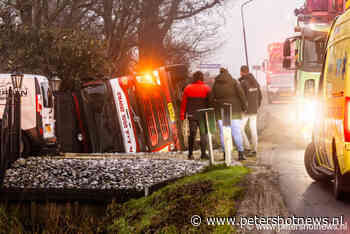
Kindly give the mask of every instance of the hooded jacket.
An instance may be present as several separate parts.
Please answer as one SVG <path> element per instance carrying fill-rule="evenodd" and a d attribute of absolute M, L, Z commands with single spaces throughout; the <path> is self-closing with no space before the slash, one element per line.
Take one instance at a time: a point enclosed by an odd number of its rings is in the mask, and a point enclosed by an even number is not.
<path fill-rule="evenodd" d="M 210 87 L 204 83 L 205 82 L 199 80 L 199 81 L 194 82 L 186 87 L 184 91 L 181 106 L 180 115 L 180 119 L 183 120 L 185 119 L 185 114 L 187 114 L 188 118 L 198 120 L 198 116 L 196 114 L 198 109 L 204 109 L 209 107 L 209 101 Z"/>
<path fill-rule="evenodd" d="M 239 80 L 247 98 L 248 104 L 247 114 L 257 114 L 258 110 L 261 105 L 262 101 L 262 93 L 260 87 L 260 86 L 254 77 L 250 72 L 246 75 L 241 77 Z"/>
<path fill-rule="evenodd" d="M 212 88 L 212 92 L 210 98 L 211 105 L 215 108 L 216 112 L 216 118 L 221 120 L 221 115 L 220 110 L 224 103 L 228 103 L 232 105 L 232 119 L 238 119 L 242 117 L 242 113 L 246 111 L 247 107 L 247 103 L 245 95 L 243 90 L 240 86 L 239 82 L 232 77 L 227 70 L 223 70 L 216 78 Z"/>

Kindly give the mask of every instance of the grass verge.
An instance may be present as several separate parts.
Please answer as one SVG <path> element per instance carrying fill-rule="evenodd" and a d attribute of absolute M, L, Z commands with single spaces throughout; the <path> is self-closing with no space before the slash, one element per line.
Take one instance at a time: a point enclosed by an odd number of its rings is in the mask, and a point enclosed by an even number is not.
<path fill-rule="evenodd" d="M 109 215 L 112 219 L 112 225 L 109 226 L 109 231 L 113 232 L 128 233 L 231 233 L 235 231 L 234 227 L 229 225 L 221 226 L 212 226 L 204 224 L 205 217 L 231 217 L 235 215 L 238 203 L 241 200 L 244 193 L 244 187 L 241 182 L 244 177 L 248 172 L 248 169 L 241 167 L 226 167 L 221 165 L 209 169 L 202 173 L 182 179 L 154 193 L 150 196 L 145 198 L 130 201 L 122 205 L 112 204 L 108 209 Z M 190 220 L 193 215 L 199 215 L 203 219 L 203 224 L 198 227 L 192 226 Z"/>

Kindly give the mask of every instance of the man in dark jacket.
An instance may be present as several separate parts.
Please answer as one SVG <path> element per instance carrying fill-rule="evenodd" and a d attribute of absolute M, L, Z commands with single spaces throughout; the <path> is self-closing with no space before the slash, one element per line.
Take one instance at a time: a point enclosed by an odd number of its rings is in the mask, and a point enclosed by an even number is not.
<path fill-rule="evenodd" d="M 248 66 L 242 66 L 240 71 L 241 73 L 241 77 L 239 80 L 247 98 L 248 102 L 248 108 L 246 113 L 243 118 L 242 131 L 244 146 L 247 151 L 251 148 L 250 143 L 246 134 L 245 129 L 249 119 L 249 129 L 252 142 L 252 147 L 251 151 L 249 155 L 252 156 L 256 156 L 257 148 L 258 144 L 257 127 L 257 114 L 262 102 L 262 95 L 261 91 L 260 86 L 254 77 L 249 71 Z"/>
<path fill-rule="evenodd" d="M 232 78 L 232 77 L 226 69 L 220 68 L 220 73 L 215 79 L 214 84 L 212 88 L 211 99 L 211 103 L 215 108 L 219 126 L 220 130 L 220 137 L 222 145 L 223 150 L 225 153 L 224 145 L 223 128 L 223 124 L 221 116 L 221 109 L 226 102 L 232 105 L 232 111 L 231 130 L 232 136 L 236 145 L 238 149 L 239 155 L 239 160 L 244 160 L 244 152 L 242 136 L 241 129 L 241 120 L 243 113 L 247 108 L 247 103 L 246 98 L 244 92 L 240 86 L 239 82 Z"/>
<path fill-rule="evenodd" d="M 199 127 L 199 117 L 197 114 L 197 110 L 204 109 L 209 107 L 209 101 L 210 87 L 203 82 L 204 77 L 202 72 L 198 71 L 193 74 L 193 83 L 188 85 L 185 89 L 183 95 L 181 107 L 180 116 L 181 120 L 184 120 L 186 114 L 189 121 L 190 134 L 188 139 L 189 149 L 189 158 L 192 159 L 193 157 L 193 148 L 197 130 Z M 206 135 L 201 134 L 200 138 L 201 158 L 208 158 L 206 151 L 206 146 L 207 144 Z"/>

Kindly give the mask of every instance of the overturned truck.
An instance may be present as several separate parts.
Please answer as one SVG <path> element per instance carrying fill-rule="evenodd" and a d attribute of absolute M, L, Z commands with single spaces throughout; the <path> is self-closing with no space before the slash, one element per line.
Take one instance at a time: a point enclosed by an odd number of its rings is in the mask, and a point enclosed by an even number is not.
<path fill-rule="evenodd" d="M 93 81 L 83 84 L 80 91 L 72 94 L 60 93 L 56 94 L 57 102 L 56 108 L 57 134 L 60 151 L 67 152 L 100 153 L 107 152 L 133 153 L 138 152 L 153 152 L 179 150 L 184 149 L 184 138 L 182 132 L 182 124 L 179 117 L 182 90 L 188 82 L 187 68 L 183 65 L 173 65 L 159 68 L 153 71 L 133 76 L 127 76 Z"/>

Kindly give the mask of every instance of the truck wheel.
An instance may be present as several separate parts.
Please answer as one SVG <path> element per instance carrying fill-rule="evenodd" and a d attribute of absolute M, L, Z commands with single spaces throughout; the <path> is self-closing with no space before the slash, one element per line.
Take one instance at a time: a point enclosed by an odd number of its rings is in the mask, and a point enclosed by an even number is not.
<path fill-rule="evenodd" d="M 317 161 L 315 147 L 313 143 L 310 143 L 307 147 L 304 154 L 304 164 L 307 172 L 310 177 L 316 181 L 330 181 L 331 179 L 331 177 L 317 170 L 318 163 Z"/>
<path fill-rule="evenodd" d="M 340 171 L 337 160 L 334 163 L 335 167 L 334 174 L 335 174 L 334 178 L 333 187 L 333 192 L 336 199 L 336 200 L 340 200 L 342 199 L 344 194 L 343 187 L 343 178 Z"/>
<path fill-rule="evenodd" d="M 29 140 L 27 136 L 22 132 L 22 135 L 20 145 L 20 150 L 22 157 L 28 157 L 31 152 L 31 145 Z"/>

